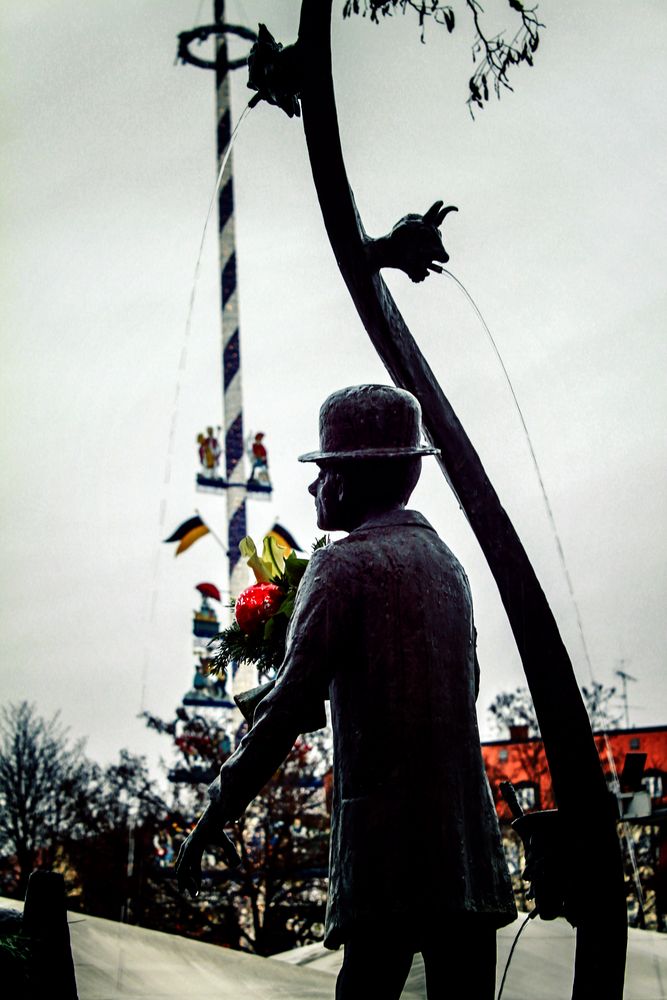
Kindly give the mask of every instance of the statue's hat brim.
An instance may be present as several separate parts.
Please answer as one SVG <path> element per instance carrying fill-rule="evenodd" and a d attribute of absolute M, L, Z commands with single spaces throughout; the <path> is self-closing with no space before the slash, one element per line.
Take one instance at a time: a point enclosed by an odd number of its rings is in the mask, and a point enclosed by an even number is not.
<path fill-rule="evenodd" d="M 440 454 L 438 449 L 422 444 L 421 409 L 418 400 L 410 393 L 398 387 L 376 384 L 347 387 L 330 394 L 321 406 L 319 418 L 319 449 L 299 456 L 299 462 L 338 463 L 389 460 Z"/>
<path fill-rule="evenodd" d="M 387 459 L 434 455 L 439 455 L 441 450 L 428 446 L 398 448 L 394 447 L 328 451 L 315 451 L 304 454 L 298 457 L 298 462 L 336 462 L 381 459 Z"/>

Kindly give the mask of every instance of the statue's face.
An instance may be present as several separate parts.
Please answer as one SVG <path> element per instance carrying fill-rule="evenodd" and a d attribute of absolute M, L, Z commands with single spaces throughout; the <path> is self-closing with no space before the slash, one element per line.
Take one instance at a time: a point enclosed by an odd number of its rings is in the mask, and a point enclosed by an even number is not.
<path fill-rule="evenodd" d="M 315 498 L 315 502 L 318 527 L 323 530 L 348 530 L 341 475 L 332 468 L 321 467 L 317 478 L 308 488 L 309 493 Z"/>

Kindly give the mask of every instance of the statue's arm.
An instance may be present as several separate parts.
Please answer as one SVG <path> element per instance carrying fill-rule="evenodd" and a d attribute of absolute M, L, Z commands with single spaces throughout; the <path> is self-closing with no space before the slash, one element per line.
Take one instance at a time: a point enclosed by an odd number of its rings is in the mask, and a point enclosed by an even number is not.
<path fill-rule="evenodd" d="M 252 726 L 233 754 L 223 765 L 219 776 L 209 790 L 212 804 L 226 820 L 237 818 L 275 772 L 288 754 L 299 734 L 321 726 L 324 722 L 323 706 L 337 658 L 336 650 L 346 615 L 343 605 L 346 593 L 337 573 L 337 560 L 331 551 L 323 549 L 315 552 L 301 582 L 287 638 L 286 655 L 274 687 L 259 703 L 254 715 Z"/>
<path fill-rule="evenodd" d="M 200 891 L 202 857 L 207 846 L 217 844 L 222 847 L 227 864 L 235 868 L 241 861 L 232 842 L 224 832 L 224 826 L 242 814 L 249 803 L 272 776 L 289 753 L 298 733 L 293 714 L 281 712 L 269 703 L 269 694 L 257 710 L 258 719 L 231 756 L 223 765 L 218 777 L 209 788 L 209 803 L 194 829 L 182 844 L 175 866 L 180 892 L 189 891 L 192 897 L 196 897 Z"/>
<path fill-rule="evenodd" d="M 336 576 L 334 555 L 327 549 L 315 551 L 301 582 L 288 634 L 286 655 L 274 687 L 260 702 L 255 712 L 252 726 L 235 751 L 222 766 L 219 775 L 209 788 L 210 802 L 195 828 L 183 844 L 176 865 L 179 887 L 197 895 L 201 881 L 201 859 L 206 846 L 223 840 L 220 835 L 225 824 L 239 817 L 286 758 L 299 734 L 323 725 L 323 705 L 328 693 L 328 687 L 338 658 L 337 647 L 344 630 L 344 605 L 348 592 Z"/>
<path fill-rule="evenodd" d="M 252 727 L 244 737 L 235 751 L 222 766 L 218 776 L 209 788 L 210 811 L 222 823 L 238 818 L 270 779 L 286 758 L 300 733 L 304 731 L 299 691 L 290 684 L 289 688 L 277 686 L 264 697 L 258 706 Z M 292 663 L 291 676 L 295 684 L 297 680 Z"/>

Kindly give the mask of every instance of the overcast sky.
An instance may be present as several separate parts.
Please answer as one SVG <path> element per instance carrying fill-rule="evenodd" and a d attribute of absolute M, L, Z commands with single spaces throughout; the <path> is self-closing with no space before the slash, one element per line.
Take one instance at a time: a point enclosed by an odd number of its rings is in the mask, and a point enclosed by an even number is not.
<path fill-rule="evenodd" d="M 2 701 L 31 699 L 46 716 L 57 710 L 98 760 L 111 760 L 122 745 L 155 758 L 169 747 L 135 718 L 143 707 L 169 717 L 192 681 L 191 616 L 199 581 L 227 584 L 223 554 L 210 535 L 178 558 L 160 540 L 196 510 L 224 534 L 224 500 L 195 493 L 196 435 L 208 424 L 221 424 L 219 301 L 215 223 L 208 232 L 189 341 L 184 334 L 197 250 L 215 179 L 213 73 L 173 64 L 177 32 L 211 19 L 208 4 L 192 0 L 26 0 L 3 7 L 4 135 L 2 442 Z M 408 211 L 424 211 L 438 197 L 460 208 L 443 226 L 452 269 L 476 300 L 498 344 L 526 418 L 562 540 L 596 680 L 611 684 L 620 665 L 638 681 L 629 687 L 631 721 L 636 725 L 667 722 L 663 667 L 666 642 L 664 236 L 665 177 L 664 52 L 667 45 L 667 6 L 658 0 L 539 4 L 545 28 L 534 68 L 515 69 L 510 93 L 471 119 L 465 104 L 473 32 L 461 1 L 455 34 L 430 24 L 423 46 L 414 15 L 398 16 L 376 27 L 360 18 L 342 21 L 342 0 L 334 13 L 334 71 L 346 162 L 366 229 L 378 236 Z M 346 384 L 388 380 L 351 305 L 327 242 L 311 180 L 301 124 L 262 104 L 243 123 L 234 152 L 245 428 L 265 431 L 275 492 L 271 503 L 249 503 L 249 528 L 258 540 L 277 516 L 307 548 L 318 534 L 307 485 L 313 472 L 295 457 L 317 446 L 317 411 L 326 394 Z M 591 681 L 573 608 L 524 437 L 499 365 L 471 307 L 445 276 L 414 287 L 401 273 L 387 278 L 399 305 L 475 445 L 537 569 L 582 684 Z M 483 734 L 492 735 L 485 709 L 498 691 L 523 684 L 523 672 L 489 570 L 440 473 L 432 462 L 413 498 L 462 560 L 472 580 L 483 678 L 479 704 Z M 228 0 L 228 21 L 253 25 L 264 20 L 280 41 L 294 40 L 298 21 L 297 0 Z M 242 70 L 233 76 L 234 117 L 239 116 L 249 96 Z M 488 0 L 497 26 L 509 25 L 513 12 L 499 0 Z"/>

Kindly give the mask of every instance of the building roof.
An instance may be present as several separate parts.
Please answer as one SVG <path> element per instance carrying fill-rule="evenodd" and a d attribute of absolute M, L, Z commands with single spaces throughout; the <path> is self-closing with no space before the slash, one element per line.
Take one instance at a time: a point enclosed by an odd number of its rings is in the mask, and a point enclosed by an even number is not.
<path fill-rule="evenodd" d="M 658 734 L 667 733 L 667 725 L 655 725 L 649 726 L 623 728 L 613 728 L 601 730 L 597 730 L 593 732 L 593 736 L 632 736 L 644 734 Z M 518 740 L 515 738 L 510 737 L 491 740 L 484 740 L 481 745 L 484 747 L 513 745 L 517 743 L 536 742 L 542 742 L 542 736 L 530 736 L 526 739 Z"/>

